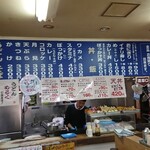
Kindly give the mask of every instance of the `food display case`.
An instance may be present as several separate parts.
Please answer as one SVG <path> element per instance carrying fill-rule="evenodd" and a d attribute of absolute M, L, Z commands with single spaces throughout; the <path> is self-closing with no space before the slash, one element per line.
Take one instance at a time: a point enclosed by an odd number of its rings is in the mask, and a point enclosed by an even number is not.
<path fill-rule="evenodd" d="M 95 123 L 98 123 L 100 127 L 100 132 L 101 134 L 113 132 L 115 128 L 122 128 L 131 130 L 135 130 L 136 128 L 136 121 L 135 114 L 140 112 L 140 110 L 134 108 L 134 106 L 130 107 L 118 107 L 110 106 L 112 107 L 104 106 L 100 106 L 100 109 L 97 109 L 97 108 L 93 110 L 93 108 L 86 110 L 86 121 L 91 123 L 91 126 L 94 134 L 95 130 L 94 132 Z"/>

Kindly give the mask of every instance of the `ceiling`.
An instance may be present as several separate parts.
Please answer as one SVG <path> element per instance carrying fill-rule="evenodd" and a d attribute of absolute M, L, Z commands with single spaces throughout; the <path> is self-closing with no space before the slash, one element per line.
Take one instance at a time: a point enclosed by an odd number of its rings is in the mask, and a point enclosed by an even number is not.
<path fill-rule="evenodd" d="M 22 4 L 22 0 L 0 0 L 0 36 L 30 37 L 51 38 L 68 38 L 72 39 L 76 38 L 98 39 L 135 39 L 146 40 L 144 39 L 150 40 L 150 0 L 60 0 L 59 6 L 57 12 L 57 14 L 53 21 L 54 22 L 49 21 L 45 22 L 38 22 L 35 14 L 29 15 L 24 9 Z M 108 7 L 112 2 L 140 4 L 139 6 L 126 16 L 121 17 L 115 16 L 102 16 Z M 121 13 L 127 10 L 126 6 L 118 5 L 120 7 L 113 7 L 110 13 L 110 15 L 116 11 Z M 47 29 L 42 27 L 46 24 L 55 26 L 53 29 Z M 100 30 L 100 28 L 105 26 L 111 30 Z"/>

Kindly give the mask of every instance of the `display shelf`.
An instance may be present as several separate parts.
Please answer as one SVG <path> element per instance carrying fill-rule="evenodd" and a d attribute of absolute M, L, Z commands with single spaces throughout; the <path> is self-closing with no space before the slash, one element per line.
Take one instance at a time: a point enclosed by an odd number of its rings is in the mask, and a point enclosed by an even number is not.
<path fill-rule="evenodd" d="M 114 115 L 112 116 L 117 115 L 124 115 L 135 114 L 141 111 L 138 109 L 134 110 L 127 110 L 123 111 L 111 112 L 106 112 L 92 113 L 87 113 L 85 114 L 93 118 L 103 117 L 107 116 L 111 116 Z"/>
<path fill-rule="evenodd" d="M 137 110 L 127 110 L 129 111 L 124 111 L 108 112 L 91 113 L 86 113 L 86 118 L 88 123 L 89 122 L 94 123 L 95 120 L 99 120 L 100 128 L 102 134 L 110 133 L 114 131 L 114 128 L 123 128 L 131 130 L 135 130 L 136 128 L 135 114 L 141 111 Z"/>

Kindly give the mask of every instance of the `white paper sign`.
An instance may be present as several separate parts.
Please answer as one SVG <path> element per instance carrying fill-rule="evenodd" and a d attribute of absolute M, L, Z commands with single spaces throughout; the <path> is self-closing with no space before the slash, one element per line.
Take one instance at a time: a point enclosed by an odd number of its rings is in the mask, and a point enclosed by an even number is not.
<path fill-rule="evenodd" d="M 8 149 L 9 150 L 42 150 L 42 145 L 36 145 L 34 146 L 29 146 L 16 148 Z"/>
<path fill-rule="evenodd" d="M 67 101 L 76 100 L 77 90 L 77 82 L 76 78 L 71 78 L 67 77 L 69 78 L 60 78 L 60 97 L 61 101 Z"/>
<path fill-rule="evenodd" d="M 15 105 L 19 105 L 19 80 L 15 79 L 17 80 L 13 79 L 15 80 L 0 80 L 0 106 L 6 106 Z"/>
<path fill-rule="evenodd" d="M 39 78 L 35 75 L 27 75 L 23 77 L 20 82 L 20 88 L 22 92 L 26 95 L 34 95 L 38 93 L 39 91 L 40 93 L 41 87 L 41 82 Z"/>
<path fill-rule="evenodd" d="M 41 79 L 42 86 L 41 91 L 42 95 L 41 99 L 42 103 L 51 102 L 59 102 L 60 100 L 60 93 L 59 91 L 60 87 L 59 89 L 60 85 L 59 78 L 45 78 Z"/>
<path fill-rule="evenodd" d="M 75 77 L 55 78 L 48 78 L 42 79 L 42 102 L 50 102 L 69 101 L 76 100 L 91 99 L 95 99 L 114 98 L 119 98 L 126 97 L 126 91 L 125 87 L 124 78 L 123 76 L 95 76 L 91 77 Z"/>
<path fill-rule="evenodd" d="M 105 76 L 95 76 L 97 77 L 93 77 L 93 82 L 94 82 L 93 86 L 94 96 L 95 99 L 108 98 L 110 97 L 108 84 L 107 81 L 107 77 Z"/>
<path fill-rule="evenodd" d="M 125 84 L 124 77 L 122 76 L 108 76 L 107 78 L 109 79 L 107 80 L 110 94 L 110 98 L 118 98 L 121 97 L 119 98 L 126 97 L 126 93 Z"/>
<path fill-rule="evenodd" d="M 77 94 L 76 92 L 77 96 L 76 94 L 76 100 L 92 99 L 94 98 L 93 95 L 93 78 L 91 77 L 78 77 L 80 78 L 76 78 L 77 84 L 77 89 L 76 87 Z"/>

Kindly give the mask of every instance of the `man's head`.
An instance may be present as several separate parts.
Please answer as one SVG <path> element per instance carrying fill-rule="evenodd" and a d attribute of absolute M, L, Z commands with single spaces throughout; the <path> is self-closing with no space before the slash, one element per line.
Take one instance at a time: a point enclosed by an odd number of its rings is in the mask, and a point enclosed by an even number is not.
<path fill-rule="evenodd" d="M 83 105 L 84 106 L 86 102 L 86 100 L 78 100 L 76 103 L 77 110 L 78 109 L 82 109 Z"/>

